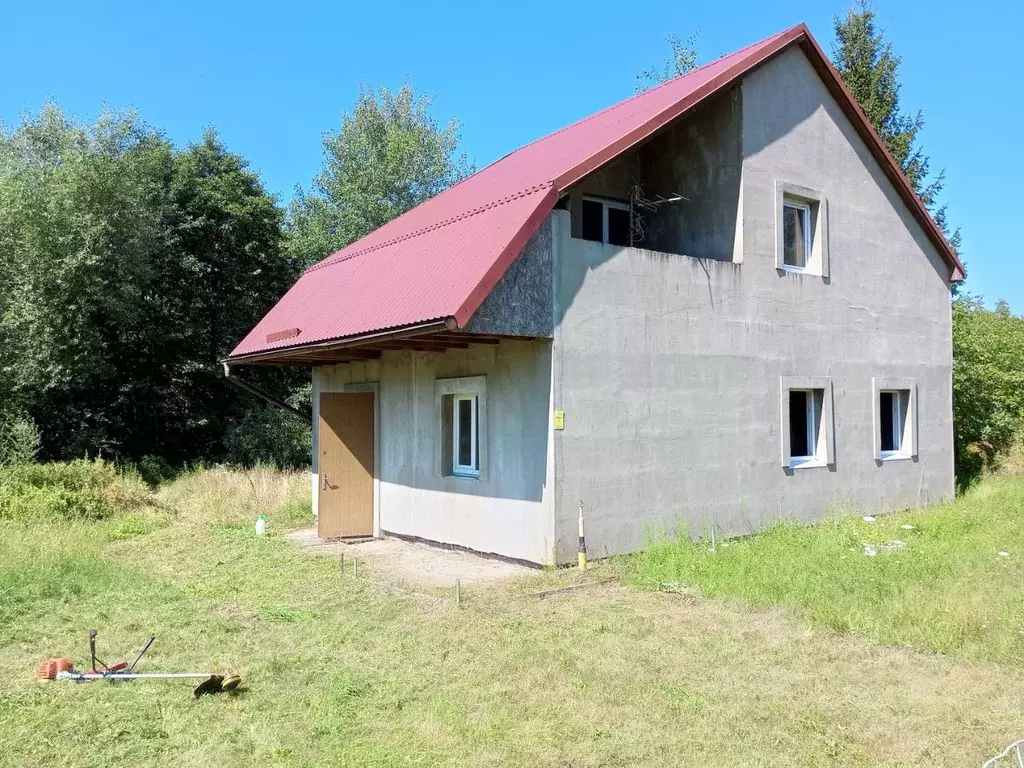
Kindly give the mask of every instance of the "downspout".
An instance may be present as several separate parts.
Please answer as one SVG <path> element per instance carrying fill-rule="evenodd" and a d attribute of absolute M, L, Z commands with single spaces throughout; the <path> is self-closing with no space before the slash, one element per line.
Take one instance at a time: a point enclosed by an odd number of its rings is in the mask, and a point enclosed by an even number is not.
<path fill-rule="evenodd" d="M 242 389 L 287 412 L 307 425 L 312 425 L 312 415 L 292 406 L 258 386 L 232 375 L 231 368 L 229 362 L 223 362 L 225 378 L 229 381 Z"/>

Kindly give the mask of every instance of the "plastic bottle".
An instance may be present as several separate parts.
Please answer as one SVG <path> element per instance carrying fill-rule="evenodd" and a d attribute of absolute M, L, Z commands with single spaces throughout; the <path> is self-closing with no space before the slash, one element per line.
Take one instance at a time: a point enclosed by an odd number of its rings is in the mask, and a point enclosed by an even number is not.
<path fill-rule="evenodd" d="M 256 531 L 257 535 L 261 536 L 265 534 L 266 526 L 266 519 L 264 514 L 260 514 L 257 519 L 256 524 Z"/>

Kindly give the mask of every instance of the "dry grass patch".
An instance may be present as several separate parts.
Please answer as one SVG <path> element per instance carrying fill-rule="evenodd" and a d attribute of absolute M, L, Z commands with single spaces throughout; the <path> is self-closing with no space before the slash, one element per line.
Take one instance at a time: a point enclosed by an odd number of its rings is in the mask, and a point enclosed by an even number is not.
<path fill-rule="evenodd" d="M 215 466 L 187 472 L 159 490 L 159 498 L 180 512 L 186 524 L 194 524 L 203 526 L 253 524 L 260 513 L 267 516 L 268 528 L 280 530 L 290 529 L 311 522 L 311 484 L 309 472 L 283 471 L 264 466 L 248 469 Z"/>

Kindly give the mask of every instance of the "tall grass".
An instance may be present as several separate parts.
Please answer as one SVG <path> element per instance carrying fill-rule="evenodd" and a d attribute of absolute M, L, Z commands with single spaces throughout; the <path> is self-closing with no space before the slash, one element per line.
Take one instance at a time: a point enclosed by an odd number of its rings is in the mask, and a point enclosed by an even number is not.
<path fill-rule="evenodd" d="M 654 542 L 647 550 L 628 560 L 636 584 L 651 588 L 684 584 L 698 587 L 705 596 L 737 598 L 760 607 L 780 605 L 792 609 L 833 630 L 859 634 L 881 643 L 910 645 L 932 651 L 953 652 L 981 658 L 1024 661 L 1024 578 L 1024 484 L 1012 479 L 994 477 L 954 502 L 933 508 L 880 517 L 873 523 L 852 515 L 805 527 L 783 522 L 748 538 L 719 543 L 713 552 L 708 542 L 692 542 L 688 539 Z"/>
<path fill-rule="evenodd" d="M 43 464 L 21 463 L 0 467 L 0 519 L 27 520 L 98 520 L 108 518 L 146 504 L 149 499 L 149 489 L 135 472 L 117 469 L 113 464 L 100 459 Z"/>
<path fill-rule="evenodd" d="M 186 520 L 204 524 L 230 525 L 253 522 L 259 514 L 265 514 L 270 526 L 294 527 L 312 522 L 310 474 L 303 471 L 282 471 L 272 467 L 237 468 L 216 466 L 196 468 L 184 473 L 160 489 L 157 497 L 178 511 Z"/>

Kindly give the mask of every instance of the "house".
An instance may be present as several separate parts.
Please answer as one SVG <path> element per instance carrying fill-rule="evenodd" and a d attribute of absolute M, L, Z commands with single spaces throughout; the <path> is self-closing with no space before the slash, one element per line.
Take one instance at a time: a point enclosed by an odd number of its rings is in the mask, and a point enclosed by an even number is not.
<path fill-rule="evenodd" d="M 578 507 L 584 505 L 588 548 L 594 557 L 637 550 L 652 532 L 739 535 L 782 517 L 813 521 L 839 505 L 874 511 L 927 504 L 953 496 L 950 285 L 964 276 L 963 267 L 806 27 L 802 24 L 729 55 L 527 145 L 312 267 L 233 351 L 227 363 L 312 366 L 314 503 L 321 537 L 400 535 L 542 564 L 575 560 Z"/>

